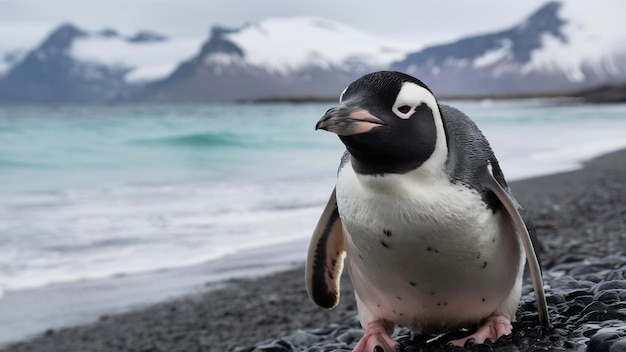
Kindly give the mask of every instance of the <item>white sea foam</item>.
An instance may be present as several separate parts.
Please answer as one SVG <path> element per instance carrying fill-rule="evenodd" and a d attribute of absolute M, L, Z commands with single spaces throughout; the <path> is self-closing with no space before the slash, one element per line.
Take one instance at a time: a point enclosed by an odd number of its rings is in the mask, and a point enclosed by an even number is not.
<path fill-rule="evenodd" d="M 307 192 L 301 192 L 301 186 L 306 186 L 307 182 L 301 184 L 269 185 L 280 189 L 281 193 L 275 193 L 260 185 L 248 184 L 217 188 L 202 186 L 154 187 L 84 190 L 76 190 L 55 196 L 18 197 L 7 207 L 10 211 L 7 218 L 0 220 L 0 231 L 30 237 L 36 244 L 20 246 L 14 252 L 6 251 L 0 260 L 0 267 L 4 268 L 0 275 L 4 288 L 12 290 L 36 287 L 43 284 L 102 278 L 118 275 L 189 266 L 217 259 L 241 251 L 307 238 L 326 196 L 317 197 L 331 188 L 309 183 Z M 29 223 L 27 219 L 38 219 Z"/>

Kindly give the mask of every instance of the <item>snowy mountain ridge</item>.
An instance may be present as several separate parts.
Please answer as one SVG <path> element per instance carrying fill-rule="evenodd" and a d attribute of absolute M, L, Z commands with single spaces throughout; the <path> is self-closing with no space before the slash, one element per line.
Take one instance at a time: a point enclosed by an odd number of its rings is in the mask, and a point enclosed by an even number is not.
<path fill-rule="evenodd" d="M 367 33 L 338 22 L 312 17 L 270 18 L 233 29 L 213 27 L 208 36 L 170 37 L 148 31 L 126 36 L 113 29 L 89 31 L 70 25 L 58 27 L 41 44 L 29 51 L 0 50 L 0 102 L 97 102 L 117 100 L 196 101 L 224 101 L 286 97 L 337 96 L 349 82 L 368 72 L 384 69 L 399 70 L 419 77 L 439 95 L 463 95 L 524 94 L 574 90 L 601 84 L 626 81 L 626 22 L 619 17 L 626 12 L 626 4 L 619 0 L 569 1 L 547 3 L 518 24 L 501 31 L 464 37 L 454 42 L 420 48 L 413 44 Z"/>
<path fill-rule="evenodd" d="M 349 70 L 355 65 L 364 65 L 374 67 L 387 67 L 392 62 L 402 58 L 411 51 L 417 48 L 409 43 L 395 42 L 387 38 L 366 33 L 340 23 L 313 17 L 292 17 L 288 18 L 272 18 L 256 23 L 246 25 L 240 29 L 223 36 L 244 51 L 243 59 L 246 63 L 253 66 L 262 67 L 274 73 L 285 74 L 308 67 L 319 67 L 325 69 L 333 67 Z M 213 55 L 207 59 L 217 62 L 223 61 L 223 56 Z"/>
<path fill-rule="evenodd" d="M 141 83 L 163 78 L 172 73 L 181 61 L 193 56 L 203 38 L 199 37 L 168 38 L 164 36 L 150 32 L 140 32 L 131 37 L 124 37 L 111 30 L 80 37 L 73 42 L 68 54 L 76 61 L 94 63 L 110 67 L 114 67 L 128 72 L 124 77 L 125 81 L 130 84 Z"/>
<path fill-rule="evenodd" d="M 603 79 L 608 79 L 612 76 L 626 74 L 626 68 L 622 63 L 626 56 L 626 25 L 623 19 L 623 12 L 615 10 L 617 6 L 625 10 L 623 2 L 615 1 L 609 1 L 603 6 L 594 6 L 587 2 L 564 2 L 559 10 L 559 16 L 566 20 L 561 30 L 562 35 L 567 40 L 561 40 L 557 37 L 545 34 L 542 38 L 543 47 L 532 54 L 531 60 L 521 68 L 524 75 L 535 70 L 542 70 L 546 71 L 561 70 L 571 82 L 580 82 L 586 79 L 585 71 L 590 70 Z M 619 57 L 622 61 L 620 66 Z M 610 4 L 614 6 L 606 6 Z"/>
<path fill-rule="evenodd" d="M 414 45 L 363 32 L 341 23 L 314 17 L 291 17 L 287 18 L 270 18 L 257 23 L 247 24 L 237 29 L 214 27 L 209 38 L 202 46 L 196 56 L 180 65 L 174 73 L 164 80 L 148 84 L 132 98 L 135 99 L 162 100 L 193 100 L 197 101 L 258 99 L 268 97 L 305 96 L 321 96 L 338 95 L 347 83 L 361 75 L 376 70 L 387 69 L 393 61 L 401 59 L 417 47 Z"/>
<path fill-rule="evenodd" d="M 578 89 L 608 82 L 626 81 L 626 23 L 619 18 L 626 9 L 626 4 L 616 0 L 604 0 L 593 3 L 582 1 L 549 2 L 521 23 L 503 31 L 468 37 L 452 43 L 430 47 L 409 55 L 405 59 L 393 64 L 393 68 L 418 76 L 427 82 L 433 82 L 433 89 L 450 94 L 522 93 L 558 91 Z M 473 82 L 475 87 L 468 87 L 458 82 Z"/>

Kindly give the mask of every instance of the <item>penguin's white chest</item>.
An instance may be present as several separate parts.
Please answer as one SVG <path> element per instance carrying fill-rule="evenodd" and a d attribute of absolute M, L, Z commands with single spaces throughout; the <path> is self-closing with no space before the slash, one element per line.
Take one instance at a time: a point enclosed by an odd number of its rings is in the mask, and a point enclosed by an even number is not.
<path fill-rule="evenodd" d="M 347 164 L 339 174 L 336 190 L 339 212 L 343 224 L 348 266 L 359 301 L 368 314 L 424 332 L 475 322 L 493 313 L 509 295 L 519 276 L 522 256 L 519 241 L 502 212 L 495 213 L 485 205 L 478 193 L 464 186 L 450 183 L 447 178 L 420 177 L 416 175 L 359 176 Z"/>

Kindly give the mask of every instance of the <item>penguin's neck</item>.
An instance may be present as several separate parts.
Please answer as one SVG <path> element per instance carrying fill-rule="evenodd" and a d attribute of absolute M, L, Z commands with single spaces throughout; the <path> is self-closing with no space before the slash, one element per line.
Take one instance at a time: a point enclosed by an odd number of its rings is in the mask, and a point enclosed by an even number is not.
<path fill-rule="evenodd" d="M 351 168 L 356 177 L 356 180 L 366 189 L 375 193 L 393 193 L 400 197 L 409 193 L 409 189 L 417 186 L 423 188 L 434 187 L 449 181 L 445 169 L 445 163 L 442 164 L 433 162 L 431 163 L 425 163 L 419 167 L 407 173 L 387 173 L 371 175 L 360 174 Z"/>

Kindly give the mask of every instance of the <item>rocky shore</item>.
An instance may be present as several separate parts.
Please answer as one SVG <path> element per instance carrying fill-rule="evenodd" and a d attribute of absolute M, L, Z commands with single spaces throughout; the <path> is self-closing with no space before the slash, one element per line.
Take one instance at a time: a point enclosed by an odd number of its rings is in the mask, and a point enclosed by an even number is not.
<path fill-rule="evenodd" d="M 626 351 L 626 151 L 619 151 L 589 161 L 581 170 L 515 182 L 510 185 L 518 199 L 531 213 L 537 227 L 552 325 L 549 329 L 538 326 L 534 298 L 530 284 L 526 283 L 513 334 L 492 344 L 466 346 L 467 350 L 478 351 Z M 29 340 L 12 344 L 0 349 L 4 352 L 41 351 L 246 351 L 349 351 L 363 333 L 356 318 L 356 309 L 348 276 L 343 277 L 341 304 L 332 311 L 324 311 L 317 308 L 308 300 L 304 286 L 304 269 L 300 268 L 254 279 L 230 280 L 222 288 L 155 305 L 139 311 L 115 316 L 103 316 L 97 323 L 58 330 L 50 330 Z M 446 342 L 464 332 L 449 333 L 443 336 L 424 336 L 410 342 L 407 329 L 398 327 L 393 336 L 400 341 L 402 351 L 465 350 L 446 346 Z"/>

